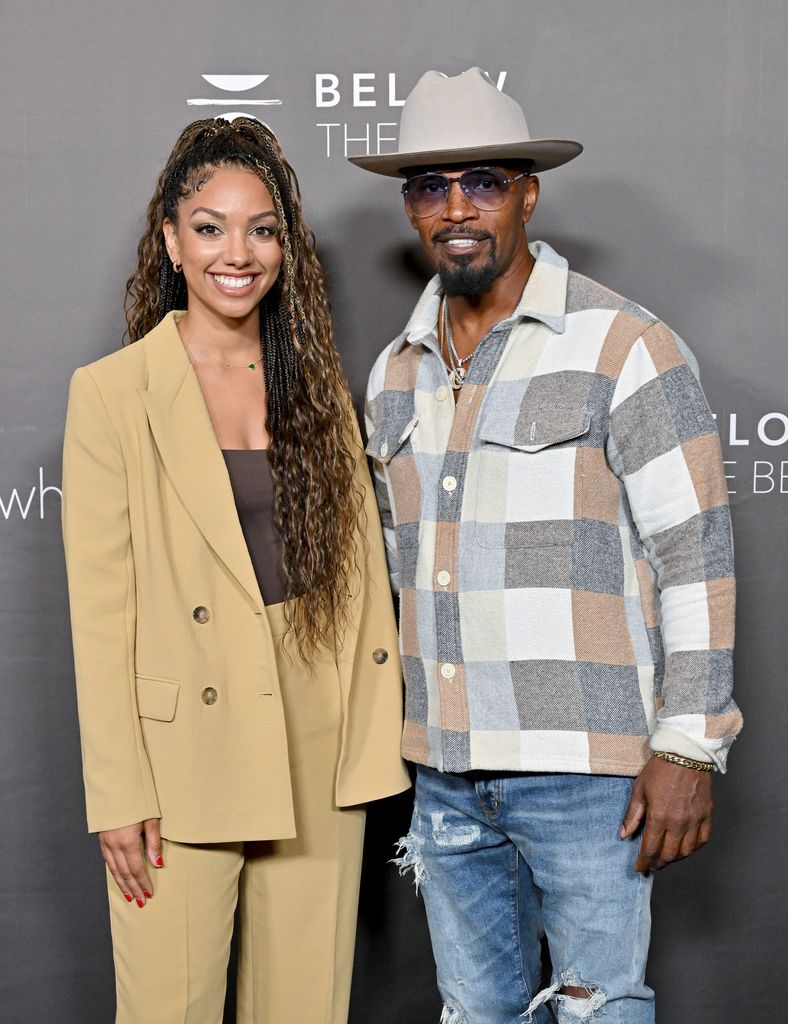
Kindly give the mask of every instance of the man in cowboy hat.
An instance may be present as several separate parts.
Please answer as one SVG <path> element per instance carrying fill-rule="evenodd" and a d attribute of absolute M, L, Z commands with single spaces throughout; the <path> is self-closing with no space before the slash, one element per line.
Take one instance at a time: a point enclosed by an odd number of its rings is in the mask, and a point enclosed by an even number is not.
<path fill-rule="evenodd" d="M 722 771 L 742 718 L 731 698 L 734 586 L 727 492 L 716 430 L 686 345 L 651 313 L 568 269 L 567 261 L 542 242 L 528 243 L 525 230 L 538 200 L 538 173 L 568 162 L 582 151 L 578 142 L 530 138 L 522 109 L 476 67 L 454 78 L 428 71 L 405 101 L 398 154 L 352 159 L 372 172 L 403 177 L 405 211 L 436 271 L 403 332 L 378 358 L 368 384 L 367 421 L 392 572 L 400 596 L 402 652 L 407 692 L 403 755 L 417 764 L 416 808 L 399 864 L 412 869 L 424 895 L 447 1024 L 498 1024 L 550 1020 L 549 1002 L 561 1024 L 589 1017 L 605 1003 L 605 1020 L 642 1024 L 654 1021 L 653 992 L 644 984 L 652 871 L 696 850 L 710 838 L 712 770 Z M 553 977 L 540 989 L 540 939 L 549 943 Z"/>

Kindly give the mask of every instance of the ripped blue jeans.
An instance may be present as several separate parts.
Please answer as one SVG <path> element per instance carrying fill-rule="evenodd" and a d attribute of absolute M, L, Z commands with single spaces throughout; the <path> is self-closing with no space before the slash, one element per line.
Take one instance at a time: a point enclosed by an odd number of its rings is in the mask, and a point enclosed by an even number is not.
<path fill-rule="evenodd" d="M 572 774 L 490 773 L 448 774 L 418 765 L 414 813 L 410 834 L 401 841 L 400 870 L 412 869 L 426 909 L 444 1009 L 440 1024 L 575 1024 L 579 1020 L 617 1024 L 654 1024 L 654 997 L 644 980 L 649 938 L 651 880 L 634 872 L 639 840 L 620 841 L 617 833 L 632 790 L 632 778 Z M 540 989 L 540 945 L 546 935 L 553 971 L 551 982 Z M 588 997 L 561 993 L 563 986 L 585 989 Z"/>

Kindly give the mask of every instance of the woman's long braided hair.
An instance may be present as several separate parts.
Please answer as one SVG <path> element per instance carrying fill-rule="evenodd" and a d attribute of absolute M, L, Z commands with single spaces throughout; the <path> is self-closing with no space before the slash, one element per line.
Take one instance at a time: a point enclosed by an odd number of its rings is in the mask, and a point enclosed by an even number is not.
<path fill-rule="evenodd" d="M 126 316 L 130 343 L 142 338 L 171 310 L 187 308 L 187 293 L 183 275 L 175 271 L 164 246 L 163 219 L 177 223 L 179 202 L 201 188 L 218 167 L 242 167 L 255 173 L 271 193 L 279 218 L 278 236 L 283 256 L 279 277 L 259 306 L 266 399 L 266 428 L 270 437 L 269 457 L 275 488 L 274 521 L 282 538 L 287 621 L 295 633 L 300 653 L 305 658 L 320 644 L 332 645 L 346 623 L 353 587 L 357 528 L 364 498 L 355 478 L 354 409 L 335 345 L 323 272 L 315 253 L 313 235 L 302 217 L 299 184 L 272 131 L 252 118 L 237 118 L 231 123 L 222 119 L 199 120 L 184 128 L 160 176 L 148 207 L 146 229 L 138 245 L 138 266 L 126 284 Z"/>

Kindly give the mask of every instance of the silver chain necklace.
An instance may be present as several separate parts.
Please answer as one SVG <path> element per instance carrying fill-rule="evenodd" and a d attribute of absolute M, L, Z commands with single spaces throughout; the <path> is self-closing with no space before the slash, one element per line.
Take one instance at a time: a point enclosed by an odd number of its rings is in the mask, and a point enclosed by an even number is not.
<path fill-rule="evenodd" d="M 449 376 L 451 387 L 455 390 L 460 390 L 464 385 L 467 375 L 467 370 L 464 364 L 471 360 L 477 348 L 464 357 L 460 358 L 454 343 L 449 315 L 447 298 L 443 298 L 443 326 L 450 366 Z"/>

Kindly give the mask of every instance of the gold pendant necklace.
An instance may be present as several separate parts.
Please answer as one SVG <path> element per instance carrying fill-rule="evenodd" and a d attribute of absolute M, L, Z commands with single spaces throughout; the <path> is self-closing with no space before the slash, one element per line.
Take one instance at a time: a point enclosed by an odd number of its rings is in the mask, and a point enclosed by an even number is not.
<path fill-rule="evenodd" d="M 214 356 L 195 347 L 187 345 L 186 348 L 190 355 L 194 351 L 208 359 L 219 363 L 227 368 L 240 369 L 247 369 L 254 370 L 258 364 L 262 363 L 263 355 L 261 354 L 259 358 L 253 362 L 241 365 L 229 363 L 218 357 Z M 192 360 L 193 366 L 194 361 Z"/>

